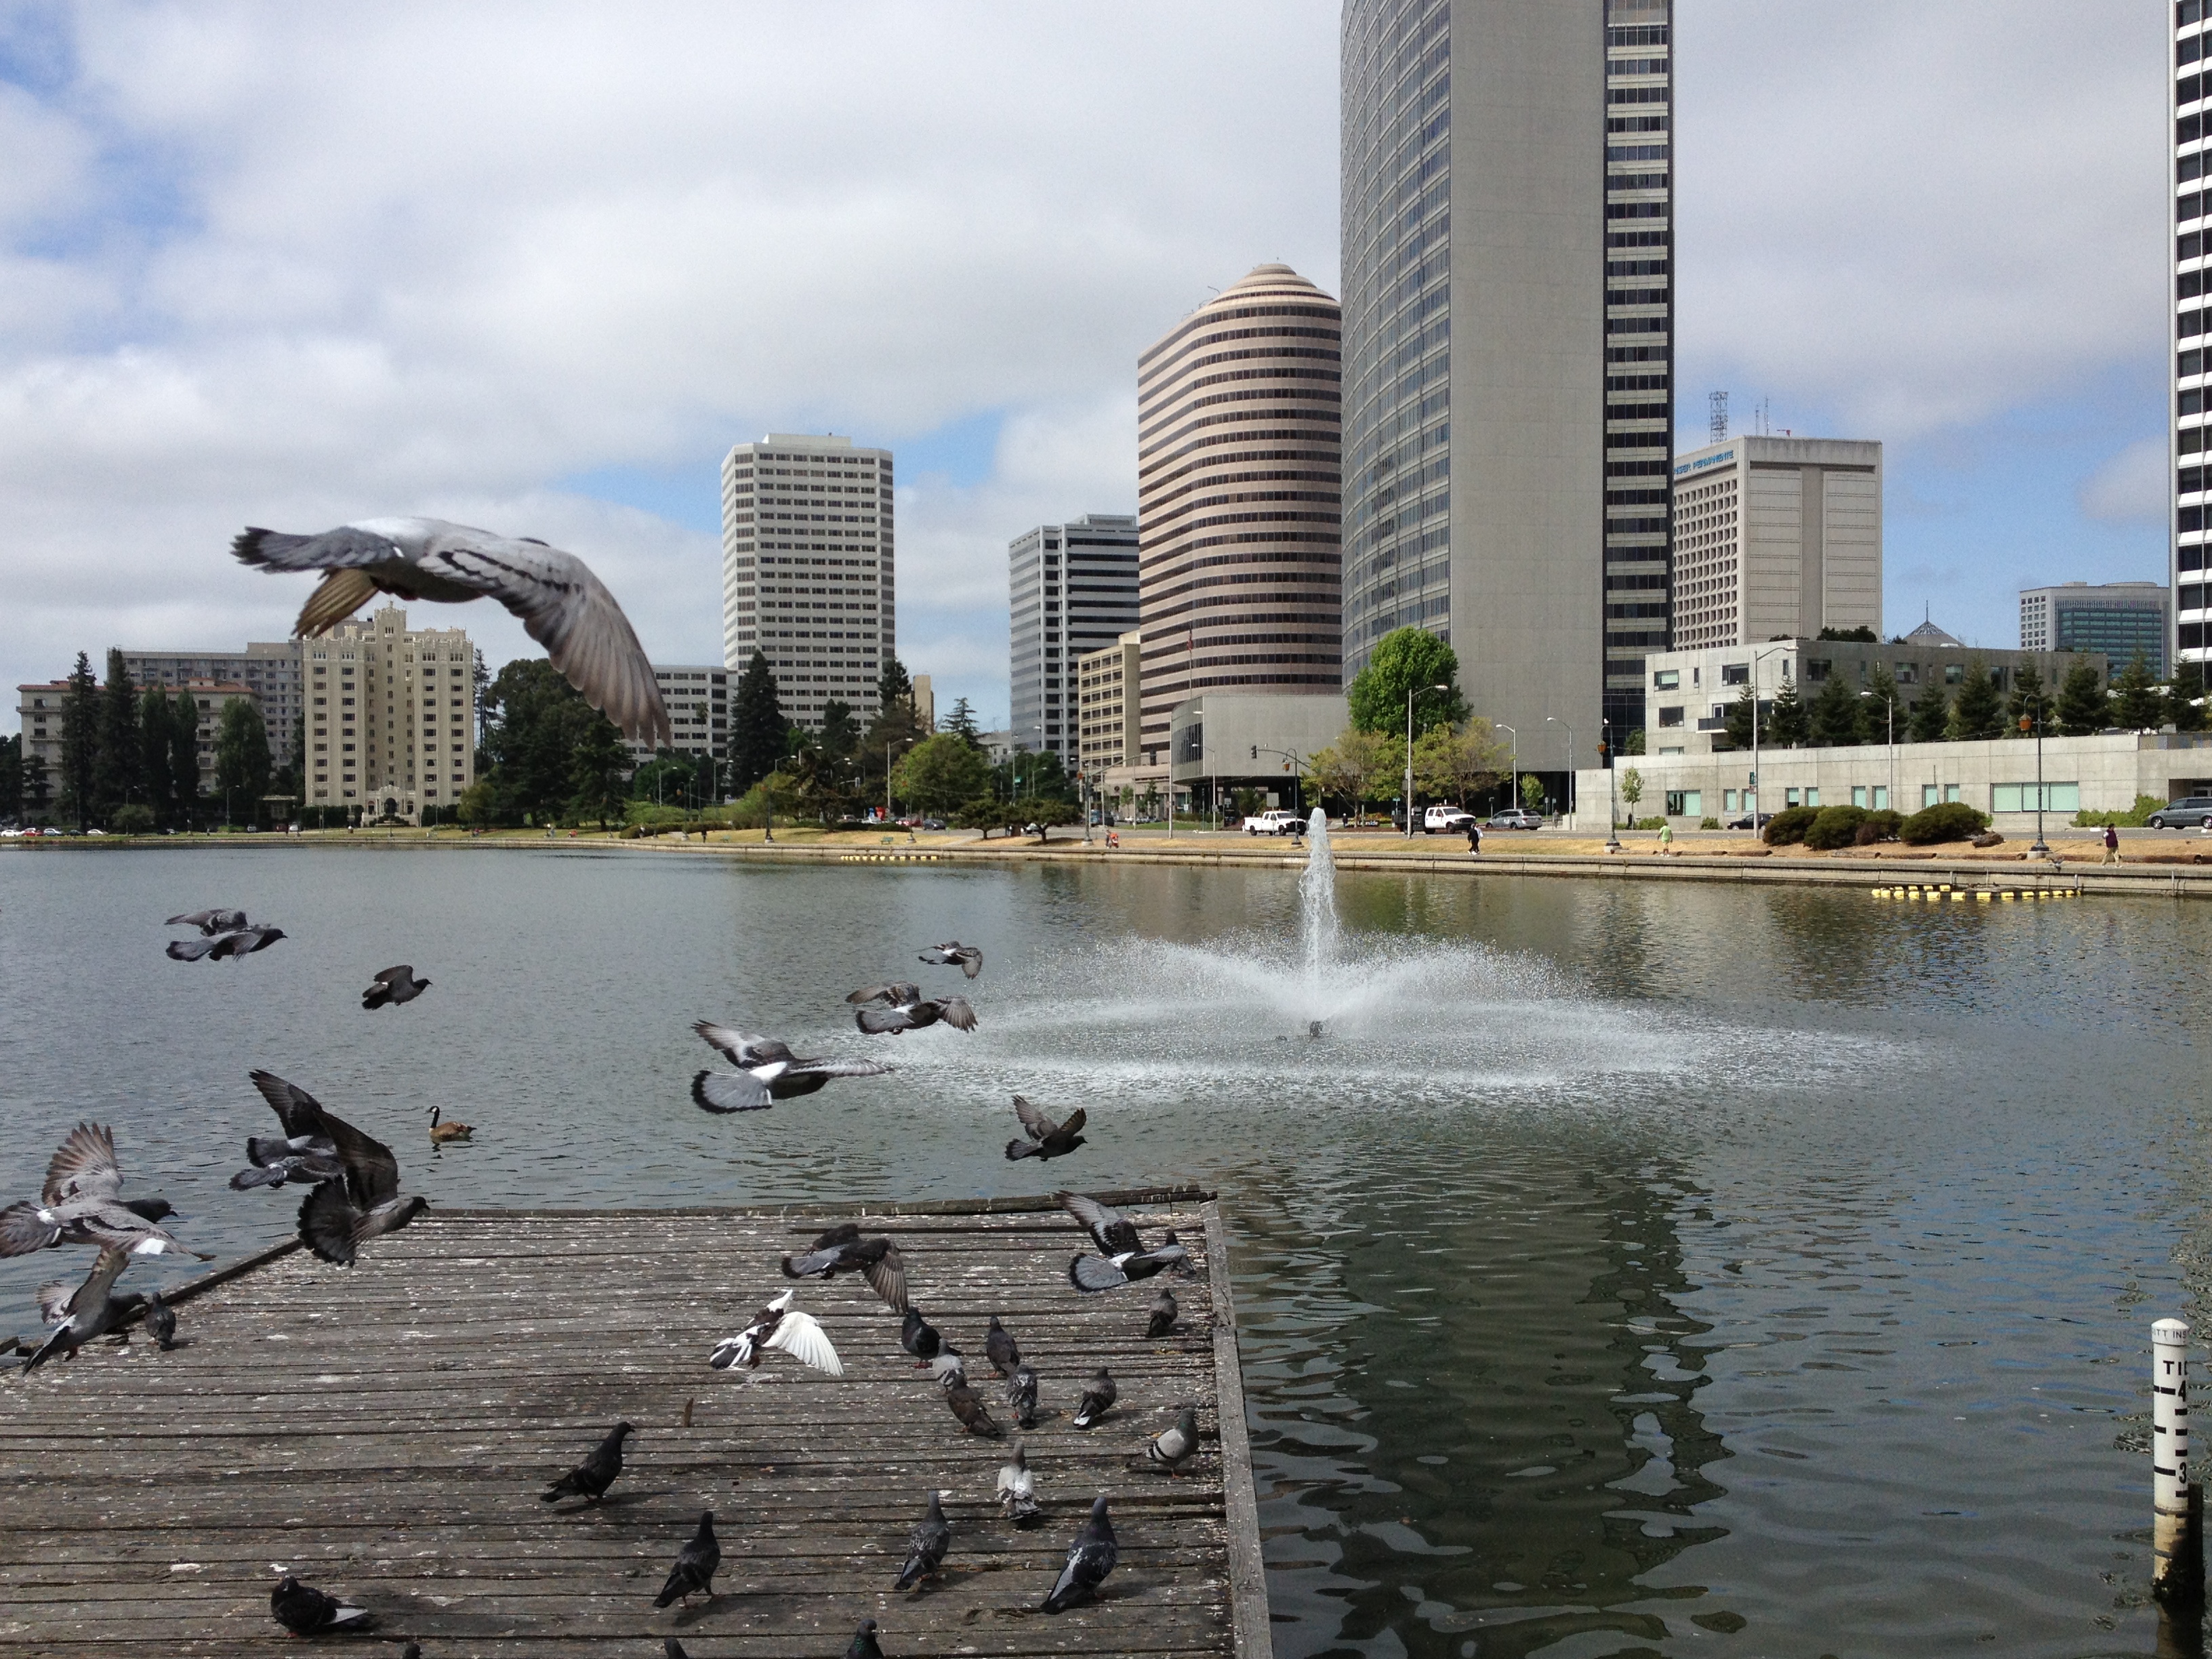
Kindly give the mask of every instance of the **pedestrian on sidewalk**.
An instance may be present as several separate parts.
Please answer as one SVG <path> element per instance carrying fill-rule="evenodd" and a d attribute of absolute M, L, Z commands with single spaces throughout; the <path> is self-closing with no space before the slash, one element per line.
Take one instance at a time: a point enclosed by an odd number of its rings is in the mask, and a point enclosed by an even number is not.
<path fill-rule="evenodd" d="M 1481 837 L 1480 822 L 1471 817 L 1467 827 L 1469 853 L 1471 856 L 1479 854 Z"/>
<path fill-rule="evenodd" d="M 1662 856 L 1670 854 L 1673 837 L 1671 823 L 1663 821 L 1658 833 L 1659 852 Z"/>
<path fill-rule="evenodd" d="M 2122 861 L 2119 852 L 2119 842 L 2116 826 L 2106 824 L 2104 839 L 2105 853 L 2101 863 L 2107 865 L 2119 865 Z"/>

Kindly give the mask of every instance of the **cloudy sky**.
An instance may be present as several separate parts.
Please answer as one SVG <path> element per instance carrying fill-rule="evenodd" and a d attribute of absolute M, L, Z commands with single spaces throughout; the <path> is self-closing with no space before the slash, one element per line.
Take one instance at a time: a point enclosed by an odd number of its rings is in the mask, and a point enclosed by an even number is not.
<path fill-rule="evenodd" d="M 1006 713 L 1005 543 L 1026 526 L 1089 510 L 1133 511 L 1134 356 L 1177 318 L 1257 262 L 1278 258 L 1337 287 L 1336 6 L 1332 0 L 1085 4 L 664 5 L 0 3 L 0 670 L 9 684 L 61 673 L 79 647 L 227 645 L 284 635 L 305 584 L 239 569 L 223 550 L 244 523 L 304 530 L 372 513 L 432 513 L 550 539 L 585 554 L 616 588 L 657 659 L 710 661 L 720 653 L 716 465 L 728 443 L 773 431 L 837 431 L 898 453 L 901 655 L 996 722 Z M 1937 620 L 1978 643 L 2014 644 L 2018 586 L 2163 575 L 2164 33 L 2155 0 L 1803 7 L 1771 0 L 1678 0 L 1681 443 L 1703 440 L 1708 389 L 1728 388 L 1737 422 L 1887 443 L 1887 621 Z M 501 612 L 465 613 L 494 663 L 533 648 Z"/>

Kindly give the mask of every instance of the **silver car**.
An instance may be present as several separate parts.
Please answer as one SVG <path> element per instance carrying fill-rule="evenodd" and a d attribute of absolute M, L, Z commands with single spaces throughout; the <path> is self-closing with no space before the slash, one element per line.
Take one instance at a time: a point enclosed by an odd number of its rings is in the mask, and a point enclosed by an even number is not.
<path fill-rule="evenodd" d="M 2212 796 L 2192 796 L 2171 803 L 2150 814 L 2146 821 L 2148 827 L 2160 830 L 2185 828 L 2212 829 Z"/>

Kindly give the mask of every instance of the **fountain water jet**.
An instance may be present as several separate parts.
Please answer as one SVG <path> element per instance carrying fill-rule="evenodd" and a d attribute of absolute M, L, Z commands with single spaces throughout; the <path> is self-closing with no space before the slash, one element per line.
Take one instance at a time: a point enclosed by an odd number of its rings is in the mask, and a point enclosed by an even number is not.
<path fill-rule="evenodd" d="M 1309 860 L 1299 882 L 1301 915 L 1305 969 L 1309 979 L 1316 977 L 1336 958 L 1340 932 L 1334 897 L 1334 874 L 1326 811 L 1317 805 L 1310 815 L 1308 827 Z"/>

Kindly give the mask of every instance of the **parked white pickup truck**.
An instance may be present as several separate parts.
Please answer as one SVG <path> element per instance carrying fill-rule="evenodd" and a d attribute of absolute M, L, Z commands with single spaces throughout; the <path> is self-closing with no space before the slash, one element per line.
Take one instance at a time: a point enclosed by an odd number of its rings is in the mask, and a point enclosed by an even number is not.
<path fill-rule="evenodd" d="M 1307 817 L 1285 809 L 1276 809 L 1245 817 L 1243 826 L 1247 835 L 1296 835 L 1304 833 L 1307 824 Z"/>
<path fill-rule="evenodd" d="M 1425 834 L 1464 834 L 1468 825 L 1474 821 L 1473 815 L 1458 806 L 1448 804 L 1435 804 L 1427 807 L 1424 813 L 1422 827 Z"/>

